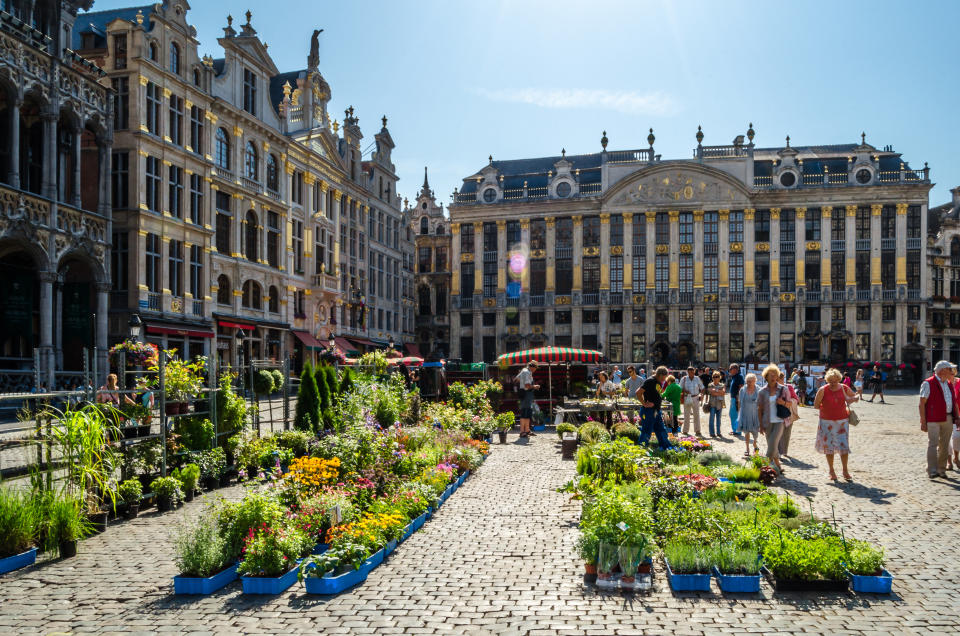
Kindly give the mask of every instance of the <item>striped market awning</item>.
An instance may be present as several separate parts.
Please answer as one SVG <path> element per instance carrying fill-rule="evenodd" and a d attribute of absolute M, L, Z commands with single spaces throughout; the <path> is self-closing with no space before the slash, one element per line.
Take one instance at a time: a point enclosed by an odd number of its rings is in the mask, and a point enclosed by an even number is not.
<path fill-rule="evenodd" d="M 504 354 L 497 358 L 497 363 L 501 365 L 523 364 L 533 360 L 539 363 L 566 362 L 599 363 L 603 359 L 603 355 L 600 351 L 563 347 L 549 346 Z"/>

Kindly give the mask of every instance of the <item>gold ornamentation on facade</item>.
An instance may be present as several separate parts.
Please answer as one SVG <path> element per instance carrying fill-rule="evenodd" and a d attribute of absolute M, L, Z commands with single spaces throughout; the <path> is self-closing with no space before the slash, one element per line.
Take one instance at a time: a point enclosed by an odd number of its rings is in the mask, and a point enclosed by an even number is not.
<path fill-rule="evenodd" d="M 704 210 L 700 209 L 696 210 L 693 210 L 693 219 L 698 222 L 703 220 L 704 214 Z"/>
<path fill-rule="evenodd" d="M 517 326 L 508 326 L 507 329 L 507 333 L 511 335 L 517 335 L 519 332 L 519 327 Z"/>
<path fill-rule="evenodd" d="M 669 210 L 668 214 L 670 222 L 672 223 L 677 221 L 679 217 L 679 211 L 677 210 Z"/>
<path fill-rule="evenodd" d="M 520 226 L 521 230 L 529 230 L 530 226 L 530 219 L 526 218 L 520 220 Z"/>
<path fill-rule="evenodd" d="M 575 227 L 580 227 L 582 224 L 582 219 L 583 219 L 582 215 L 574 215 L 571 217 L 573 223 Z"/>
<path fill-rule="evenodd" d="M 821 243 L 816 241 L 807 242 L 805 246 L 807 251 L 819 251 L 821 248 Z"/>
<path fill-rule="evenodd" d="M 640 305 L 645 303 L 645 295 L 641 294 L 637 294 L 633 296 L 633 304 Z"/>
<path fill-rule="evenodd" d="M 743 244 L 739 242 L 734 242 L 730 244 L 729 252 L 735 252 L 733 253 L 742 252 L 743 250 Z"/>
<path fill-rule="evenodd" d="M 669 254 L 669 245 L 665 244 L 657 244 L 655 250 L 657 254 Z"/>
<path fill-rule="evenodd" d="M 624 222 L 625 223 L 632 223 L 633 221 L 633 213 L 631 212 L 625 212 L 622 214 L 622 218 Z"/>
<path fill-rule="evenodd" d="M 243 134 L 243 129 L 240 127 L 235 125 L 233 129 L 233 134 L 238 137 L 242 136 Z"/>
<path fill-rule="evenodd" d="M 450 226 L 452 235 L 453 234 L 459 234 L 460 230 L 460 224 L 458 223 L 451 223 Z"/>
<path fill-rule="evenodd" d="M 617 256 L 621 256 L 623 253 L 623 246 L 617 245 L 613 245 L 615 246 L 611 246 L 610 251 L 611 255 Z"/>
<path fill-rule="evenodd" d="M 904 216 L 907 214 L 908 204 L 904 203 L 898 203 L 896 206 L 896 212 L 897 216 Z"/>
<path fill-rule="evenodd" d="M 555 221 L 556 221 L 555 217 L 546 217 L 545 220 L 545 224 L 547 229 L 553 229 L 555 226 Z"/>
<path fill-rule="evenodd" d="M 938 258 L 934 258 L 934 264 L 938 266 L 944 266 L 946 263 L 946 259 L 942 257 L 936 257 Z"/>
<path fill-rule="evenodd" d="M 808 209 L 805 207 L 799 207 L 795 209 L 795 215 L 797 219 L 802 220 L 805 218 L 806 209 Z"/>
<path fill-rule="evenodd" d="M 474 262 L 474 254 L 472 253 L 461 253 L 461 262 L 470 262 L 470 263 Z"/>
<path fill-rule="evenodd" d="M 769 243 L 760 242 L 755 245 L 755 252 L 770 252 L 770 247 Z"/>
<path fill-rule="evenodd" d="M 821 209 L 821 218 L 831 218 L 832 214 L 833 206 L 822 206 Z"/>
<path fill-rule="evenodd" d="M 483 223 L 481 222 L 474 222 L 473 225 L 475 233 L 475 239 L 478 235 L 479 236 L 480 231 L 481 233 L 483 228 Z"/>
<path fill-rule="evenodd" d="M 792 303 L 795 299 L 795 294 L 791 293 L 781 293 L 780 298 L 781 302 Z"/>
<path fill-rule="evenodd" d="M 531 329 L 534 334 L 542 334 L 543 332 L 543 326 L 539 325 L 533 325 Z"/>
<path fill-rule="evenodd" d="M 744 211 L 744 219 L 747 220 L 754 220 L 755 214 L 755 209 L 753 208 L 746 208 Z"/>
<path fill-rule="evenodd" d="M 571 305 L 571 297 L 567 295 L 556 295 L 555 298 L 555 305 Z"/>
<path fill-rule="evenodd" d="M 780 218 L 781 208 L 776 208 L 776 207 L 770 209 L 770 214 L 771 220 L 779 220 Z"/>
<path fill-rule="evenodd" d="M 857 206 L 855 205 L 847 205 L 846 207 L 845 205 L 846 215 L 848 217 L 855 217 L 856 215 Z"/>
<path fill-rule="evenodd" d="M 711 303 L 718 302 L 718 295 L 716 294 L 705 294 L 703 297 L 704 302 L 707 303 Z"/>
<path fill-rule="evenodd" d="M 506 226 L 506 220 L 496 220 L 496 224 L 498 231 L 504 231 Z"/>
<path fill-rule="evenodd" d="M 679 248 L 680 253 L 687 254 L 689 254 L 693 252 L 693 246 L 690 244 L 681 244 Z"/>
<path fill-rule="evenodd" d="M 304 174 L 304 183 L 307 185 L 313 185 L 316 181 L 316 175 L 308 172 Z"/>
<path fill-rule="evenodd" d="M 530 258 L 545 258 L 546 252 L 544 249 L 535 249 L 530 251 Z"/>
<path fill-rule="evenodd" d="M 721 209 L 719 210 L 718 211 L 718 216 L 719 220 L 723 221 L 727 221 L 729 217 L 730 210 L 728 209 Z"/>
<path fill-rule="evenodd" d="M 643 214 L 645 214 L 646 218 L 648 224 L 654 224 L 656 220 L 656 211 L 647 211 Z"/>
<path fill-rule="evenodd" d="M 486 307 L 495 307 L 496 305 L 496 299 L 494 298 L 488 298 L 484 299 L 483 304 Z"/>
<path fill-rule="evenodd" d="M 883 207 L 882 204 L 872 204 L 871 207 L 871 212 L 872 216 L 881 216 Z"/>
<path fill-rule="evenodd" d="M 594 246 L 592 247 L 586 247 L 582 248 L 582 252 L 583 256 L 599 256 L 599 247 Z"/>
<path fill-rule="evenodd" d="M 610 218 L 610 214 L 608 213 L 603 213 L 599 214 L 600 222 L 603 225 L 609 224 Z"/>

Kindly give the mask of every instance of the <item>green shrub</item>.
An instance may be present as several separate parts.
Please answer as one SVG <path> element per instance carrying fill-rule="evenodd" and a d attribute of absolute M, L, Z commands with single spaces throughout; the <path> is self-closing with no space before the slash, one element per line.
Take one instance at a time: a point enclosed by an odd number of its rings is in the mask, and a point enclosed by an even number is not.
<path fill-rule="evenodd" d="M 232 560 L 226 551 L 227 544 L 225 538 L 221 535 L 215 514 L 207 513 L 194 520 L 181 526 L 174 541 L 176 563 L 181 576 L 206 578 L 224 569 Z"/>
<path fill-rule="evenodd" d="M 169 498 L 173 505 L 179 504 L 183 500 L 182 481 L 172 476 L 162 477 L 153 480 L 150 487 L 155 496 L 165 498 Z"/>
<path fill-rule="evenodd" d="M 876 548 L 867 542 L 861 541 L 849 541 L 847 545 L 846 565 L 848 570 L 853 574 L 868 576 L 879 575 L 884 567 L 885 563 L 884 551 L 883 548 Z"/>
<path fill-rule="evenodd" d="M 756 550 L 747 548 L 738 548 L 732 545 L 715 545 L 708 549 L 711 563 L 717 567 L 722 574 L 731 575 L 755 575 L 759 573 L 760 563 Z"/>
<path fill-rule="evenodd" d="M 30 497 L 22 493 L 6 488 L 0 488 L 0 559 L 22 553 L 31 547 L 39 530 L 37 512 Z"/>
<path fill-rule="evenodd" d="M 342 379 L 338 387 L 338 394 L 343 395 L 348 393 L 355 387 L 355 373 L 353 369 L 349 367 L 345 367 L 342 372 Z"/>
<path fill-rule="evenodd" d="M 279 391 L 283 388 L 285 381 L 283 373 L 279 369 L 274 369 L 269 371 L 273 377 L 273 392 Z"/>
<path fill-rule="evenodd" d="M 261 493 L 248 494 L 243 500 L 236 502 L 223 502 L 217 510 L 216 514 L 220 531 L 226 542 L 226 553 L 229 559 L 235 559 L 239 557 L 244 542 L 251 528 L 258 528 L 264 525 L 271 526 L 279 522 L 285 513 L 277 501 Z"/>
<path fill-rule="evenodd" d="M 246 423 L 248 408 L 244 399 L 235 393 L 232 382 L 236 374 L 228 373 L 222 373 L 218 381 L 217 406 L 218 430 L 223 433 L 242 430 Z"/>
<path fill-rule="evenodd" d="M 787 533 L 778 533 L 767 542 L 763 550 L 763 556 L 769 567 L 778 578 L 790 580 L 841 580 L 847 577 L 844 562 L 846 555 L 842 540 L 838 537 L 832 537 L 813 539 L 803 539 Z"/>
<path fill-rule="evenodd" d="M 223 448 L 219 447 L 204 451 L 195 455 L 195 460 L 200 469 L 201 476 L 204 478 L 214 478 L 219 479 L 224 472 L 226 467 L 226 456 Z"/>
<path fill-rule="evenodd" d="M 744 466 L 729 470 L 727 475 L 730 480 L 736 482 L 748 482 L 757 481 L 760 476 L 760 469 L 753 467 Z"/>
<path fill-rule="evenodd" d="M 315 369 L 315 378 L 318 391 L 318 404 L 319 418 L 316 424 L 316 431 L 319 432 L 324 429 L 328 429 L 332 428 L 331 397 L 331 393 L 328 376 L 326 370 L 330 365 L 321 365 Z"/>
<path fill-rule="evenodd" d="M 181 469 L 180 468 L 179 478 L 182 483 L 182 487 L 184 491 L 189 492 L 196 489 L 200 474 L 200 467 L 196 464 L 188 464 Z"/>
<path fill-rule="evenodd" d="M 340 382 L 339 382 L 336 369 L 333 365 L 327 364 L 322 366 L 326 379 L 330 395 L 331 405 L 332 406 L 334 401 L 334 397 L 340 393 Z"/>
<path fill-rule="evenodd" d="M 696 456 L 696 461 L 704 466 L 722 466 L 733 465 L 734 463 L 731 457 L 726 453 L 719 451 L 707 451 Z"/>
<path fill-rule="evenodd" d="M 802 524 L 793 531 L 793 535 L 799 539 L 808 540 L 826 538 L 838 537 L 839 533 L 830 525 L 824 522 L 814 522 Z"/>
<path fill-rule="evenodd" d="M 278 447 L 291 450 L 295 455 L 300 456 L 306 454 L 308 445 L 313 436 L 308 433 L 298 430 L 282 431 L 275 436 Z"/>
<path fill-rule="evenodd" d="M 610 434 L 602 425 L 594 421 L 589 421 L 580 427 L 579 432 L 581 441 L 586 444 L 591 444 L 601 442 L 606 442 L 610 440 Z"/>
<path fill-rule="evenodd" d="M 683 574 L 706 573 L 710 572 L 712 561 L 709 547 L 681 541 L 672 541 L 664 547 L 664 556 L 669 562 L 670 567 L 674 574 Z"/>
<path fill-rule="evenodd" d="M 294 426 L 297 430 L 305 432 L 317 432 L 321 429 L 320 402 L 319 387 L 312 364 L 306 362 L 300 375 L 300 381 L 294 421 Z"/>
<path fill-rule="evenodd" d="M 556 432 L 562 440 L 564 433 L 577 433 L 577 427 L 571 423 L 565 421 L 556 425 Z"/>
<path fill-rule="evenodd" d="M 183 418 L 178 418 L 175 424 L 175 431 L 180 437 L 180 442 L 186 450 L 195 451 L 202 451 L 213 447 L 214 443 L 215 433 L 213 424 L 208 418 L 197 416 Z"/>
<path fill-rule="evenodd" d="M 142 494 L 142 485 L 139 479 L 132 478 L 134 479 L 127 479 L 119 484 L 118 493 L 121 500 L 128 505 L 133 504 L 139 504 Z"/>
<path fill-rule="evenodd" d="M 274 378 L 271 371 L 262 369 L 257 371 L 253 378 L 253 389 L 256 394 L 261 395 L 270 395 L 274 390 Z"/>
<path fill-rule="evenodd" d="M 44 529 L 44 547 L 46 551 L 55 551 L 62 542 L 76 541 L 92 534 L 93 530 L 92 524 L 84 512 L 84 501 L 80 498 L 67 495 L 52 499 L 47 510 L 47 518 Z"/>
<path fill-rule="evenodd" d="M 619 422 L 614 424 L 612 428 L 614 435 L 619 438 L 625 438 L 635 442 L 639 439 L 640 431 L 635 425 L 625 422 Z"/>

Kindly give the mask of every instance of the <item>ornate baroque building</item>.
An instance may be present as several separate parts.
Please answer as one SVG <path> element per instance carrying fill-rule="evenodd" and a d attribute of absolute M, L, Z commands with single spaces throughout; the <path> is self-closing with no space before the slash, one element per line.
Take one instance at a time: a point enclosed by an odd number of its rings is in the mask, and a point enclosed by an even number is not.
<path fill-rule="evenodd" d="M 78 10 L 90 7 L 90 0 L 0 0 L 0 207 L 0 370 L 0 392 L 30 389 L 37 382 L 51 389 L 72 385 L 78 377 L 56 371 L 80 372 L 85 364 L 84 350 L 96 345 L 105 353 L 110 282 L 110 256 L 111 214 L 109 181 L 112 138 L 111 99 L 99 69 L 74 53 L 73 32 Z M 104 354 L 97 362 L 104 369 Z"/>
<path fill-rule="evenodd" d="M 441 358 L 448 357 L 450 350 L 450 321 L 449 306 L 451 279 L 451 240 L 449 220 L 445 217 L 442 205 L 437 205 L 434 193 L 430 188 L 425 167 L 424 181 L 413 207 L 409 209 L 410 229 L 415 234 L 416 274 L 416 340 L 419 352 L 426 356 L 431 355 Z"/>
<path fill-rule="evenodd" d="M 889 146 L 879 149 L 867 143 L 809 146 L 755 147 L 753 126 L 729 145 L 705 146 L 699 127 L 692 159 L 665 160 L 655 152 L 652 129 L 645 149 L 608 152 L 604 133 L 600 153 L 490 162 L 465 179 L 451 206 L 452 260 L 460 271 L 452 280 L 451 341 L 453 358 L 490 361 L 504 351 L 547 343 L 602 349 L 612 361 L 725 364 L 743 360 L 789 362 L 855 359 L 922 363 L 927 296 L 926 235 L 929 169 L 914 169 Z"/>
<path fill-rule="evenodd" d="M 928 264 L 930 273 L 929 288 L 930 306 L 928 310 L 927 328 L 929 340 L 929 353 L 926 370 L 931 369 L 933 364 L 942 359 L 954 361 L 960 360 L 960 186 L 951 189 L 952 201 L 930 209 L 928 224 Z"/>

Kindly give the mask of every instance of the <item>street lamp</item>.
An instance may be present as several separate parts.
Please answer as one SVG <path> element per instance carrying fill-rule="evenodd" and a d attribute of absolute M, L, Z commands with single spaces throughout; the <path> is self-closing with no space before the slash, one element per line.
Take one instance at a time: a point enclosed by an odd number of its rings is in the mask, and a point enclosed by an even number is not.
<path fill-rule="evenodd" d="M 329 335 L 328 344 L 329 349 L 332 350 L 334 349 L 336 345 L 335 335 L 332 331 Z"/>
<path fill-rule="evenodd" d="M 242 329 L 238 329 L 235 336 L 237 348 L 237 353 L 238 367 L 242 368 L 243 364 L 243 356 L 244 334 Z"/>
<path fill-rule="evenodd" d="M 393 337 L 391 336 L 388 343 L 388 351 L 393 351 L 394 349 L 395 343 Z"/>
<path fill-rule="evenodd" d="M 131 340 L 138 341 L 140 337 L 142 328 L 142 321 L 138 313 L 133 313 L 128 323 L 129 331 Z"/>

